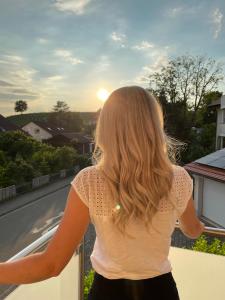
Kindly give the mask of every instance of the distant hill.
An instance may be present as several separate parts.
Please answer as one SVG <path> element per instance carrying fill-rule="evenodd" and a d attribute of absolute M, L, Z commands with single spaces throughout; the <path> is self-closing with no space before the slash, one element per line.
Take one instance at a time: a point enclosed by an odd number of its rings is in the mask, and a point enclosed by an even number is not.
<path fill-rule="evenodd" d="M 26 124 L 32 121 L 37 121 L 46 122 L 50 113 L 51 112 L 41 112 L 39 113 L 31 113 L 14 115 L 6 117 L 10 122 L 20 127 L 22 127 Z M 99 112 L 72 112 L 74 115 L 75 118 L 78 113 L 83 120 L 85 124 L 91 121 L 92 120 L 96 120 L 97 116 Z"/>
<path fill-rule="evenodd" d="M 50 113 L 46 112 L 47 113 L 42 112 L 44 113 L 34 113 L 22 114 L 14 115 L 6 117 L 10 122 L 20 127 L 22 127 L 26 124 L 32 121 L 43 121 L 43 122 L 47 121 L 48 115 Z"/>

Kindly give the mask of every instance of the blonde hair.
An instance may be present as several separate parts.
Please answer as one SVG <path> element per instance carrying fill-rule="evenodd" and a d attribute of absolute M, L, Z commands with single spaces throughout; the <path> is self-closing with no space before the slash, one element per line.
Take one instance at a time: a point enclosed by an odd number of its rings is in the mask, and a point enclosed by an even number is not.
<path fill-rule="evenodd" d="M 112 220 L 120 232 L 126 235 L 125 228 L 128 222 L 132 218 L 143 220 L 147 229 L 153 217 L 158 210 L 158 206 L 161 198 L 168 196 L 172 186 L 173 176 L 173 168 L 172 164 L 176 162 L 177 146 L 183 144 L 167 135 L 164 129 L 164 125 L 163 112 L 159 101 L 151 94 L 143 88 L 136 86 L 129 86 L 120 88 L 112 92 L 102 108 L 98 119 L 94 136 L 95 142 L 95 146 L 92 157 L 96 163 L 96 168 L 102 171 L 104 176 L 116 208 L 112 216 Z"/>

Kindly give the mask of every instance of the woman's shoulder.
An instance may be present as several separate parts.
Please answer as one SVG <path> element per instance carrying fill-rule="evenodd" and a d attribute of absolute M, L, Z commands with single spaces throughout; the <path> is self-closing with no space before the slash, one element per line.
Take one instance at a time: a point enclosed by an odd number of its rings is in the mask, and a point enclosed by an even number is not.
<path fill-rule="evenodd" d="M 173 164 L 173 166 L 172 164 L 174 173 L 175 174 L 179 176 L 180 175 L 188 174 L 188 173 L 184 167 L 182 166 Z"/>
<path fill-rule="evenodd" d="M 193 184 L 193 182 L 192 178 L 189 174 L 187 170 L 182 166 L 178 165 L 173 165 L 174 173 L 174 186 L 180 190 L 185 189 L 191 189 Z"/>

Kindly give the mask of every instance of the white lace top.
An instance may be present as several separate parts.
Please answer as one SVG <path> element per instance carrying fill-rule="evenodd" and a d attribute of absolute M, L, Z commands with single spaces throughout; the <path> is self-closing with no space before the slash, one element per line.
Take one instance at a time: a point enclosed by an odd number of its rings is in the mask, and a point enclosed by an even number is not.
<path fill-rule="evenodd" d="M 92 265 L 96 272 L 109 279 L 127 278 L 128 279 L 141 279 L 153 277 L 170 272 L 172 269 L 168 256 L 171 242 L 171 236 L 174 230 L 176 221 L 185 209 L 188 201 L 192 195 L 193 187 L 193 182 L 191 177 L 183 167 L 174 165 L 174 179 L 171 191 L 170 196 L 176 205 L 176 211 L 167 199 L 160 200 L 160 209 L 153 218 L 149 234 L 146 230 L 142 222 L 129 223 L 127 230 L 136 239 L 131 239 L 118 233 L 115 229 L 110 219 L 114 208 L 110 200 L 108 190 L 102 174 L 95 166 L 89 166 L 79 171 L 71 183 L 82 201 L 89 207 L 91 221 L 95 227 L 96 233 L 96 238 L 92 254 L 90 258 Z"/>

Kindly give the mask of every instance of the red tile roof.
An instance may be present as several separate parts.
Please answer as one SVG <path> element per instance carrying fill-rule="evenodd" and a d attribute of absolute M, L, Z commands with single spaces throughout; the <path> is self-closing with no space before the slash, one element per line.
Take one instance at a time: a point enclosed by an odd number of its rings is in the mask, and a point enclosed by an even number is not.
<path fill-rule="evenodd" d="M 202 175 L 209 178 L 219 180 L 225 182 L 225 170 L 223 169 L 218 168 L 194 162 L 192 162 L 185 165 L 184 166 L 185 169 L 191 173 L 195 174 Z"/>

